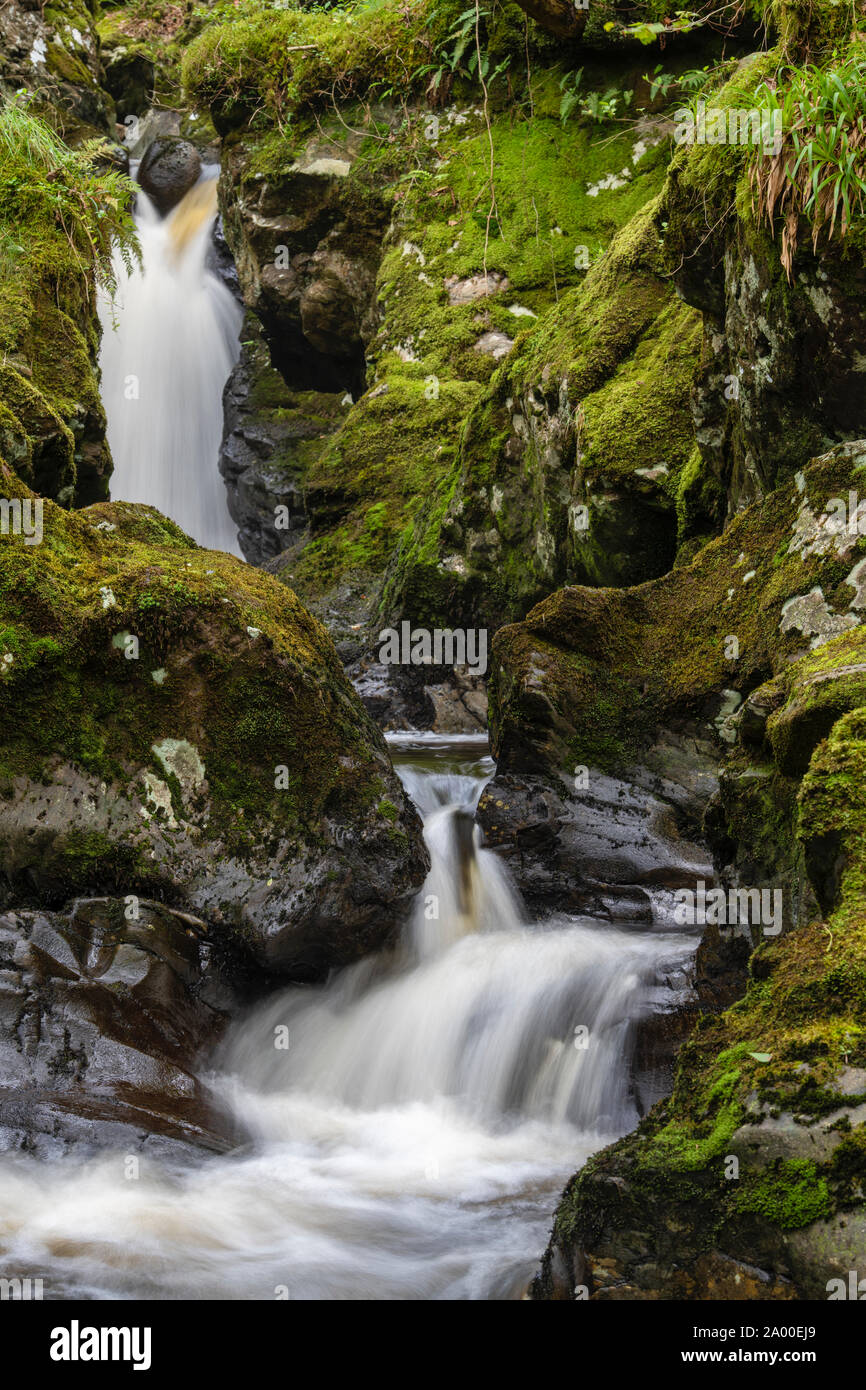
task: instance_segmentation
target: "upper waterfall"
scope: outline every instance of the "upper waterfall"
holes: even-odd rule
[[[194,186],[164,220],[143,192],[138,195],[135,214],[142,253],[141,266],[128,271],[118,254],[115,267],[118,288],[112,300],[103,294],[100,302],[102,395],[108,422],[108,439],[114,462],[111,491],[114,500],[150,503],[203,545],[240,555],[236,528],[228,512],[225,486],[216,467],[222,431],[222,390],[238,354],[242,312],[227,289],[205,265],[216,208],[216,180],[207,179]]]

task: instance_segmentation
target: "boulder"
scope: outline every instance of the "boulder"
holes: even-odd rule
[[[195,146],[182,138],[160,137],[150,143],[142,156],[137,175],[140,186],[163,216],[175,207],[199,179],[201,172],[201,158]]]
[[[194,1070],[201,1053],[212,1048],[221,1034],[234,995],[216,976],[206,922],[153,902],[104,898],[77,901],[67,914],[29,910],[0,913],[0,1151],[25,1150],[52,1159],[72,1148],[84,1153],[107,1147],[172,1157],[191,1148],[223,1153],[238,1139],[225,1115],[212,1105]]]
[[[383,740],[353,692],[326,633],[284,585],[226,555],[202,550],[150,508],[117,503],[68,514],[46,501],[41,545],[13,535],[0,548],[0,711],[0,907],[40,906],[58,910],[76,896],[109,892],[158,898],[206,920],[217,936],[269,971],[310,977],[355,959],[389,939],[427,868],[419,821],[393,770]],[[2,486],[27,492],[8,474]]]

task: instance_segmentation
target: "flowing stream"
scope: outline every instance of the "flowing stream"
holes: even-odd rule
[[[0,1252],[11,1266],[41,1273],[55,1296],[229,1299],[503,1299],[520,1297],[538,1264],[559,1190],[590,1153],[633,1126],[638,1118],[629,1077],[635,1022],[648,1008],[658,980],[687,966],[695,940],[663,930],[625,932],[596,921],[559,917],[538,925],[527,921],[501,861],[478,845],[471,814],[493,766],[482,741],[415,735],[392,740],[392,752],[405,786],[423,814],[432,866],[399,949],[341,972],[322,986],[285,989],[236,1023],[214,1064],[212,1090],[252,1136],[242,1150],[187,1166],[143,1159],[139,1181],[123,1180],[121,1155],[53,1165],[7,1160],[0,1167]]]
[[[100,364],[108,439],[114,462],[111,489],[112,499],[151,504],[203,545],[238,555],[237,529],[229,514],[224,483],[217,466],[222,430],[222,390],[238,355],[242,313],[229,291],[206,266],[211,230],[217,211],[215,179],[204,179],[163,220],[143,191],[138,193],[135,214],[142,254],[141,265],[127,268],[116,254],[114,267],[118,288],[113,300],[102,294],[99,311],[103,330]]]

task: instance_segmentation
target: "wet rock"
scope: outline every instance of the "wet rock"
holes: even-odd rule
[[[197,182],[201,174],[201,158],[197,149],[188,141],[178,138],[160,137],[151,141],[141,158],[137,173],[138,182],[163,216],[170,211]]]
[[[651,889],[693,887],[698,880],[713,881],[712,856],[698,843],[700,815],[716,787],[715,760],[707,743],[702,754],[667,731],[664,748],[656,747],[656,772],[643,765],[615,778],[589,766],[574,776],[499,771],[483,793],[477,813],[487,842],[502,853],[528,901],[538,907],[590,910],[628,919],[635,894]],[[665,754],[674,748],[681,761],[665,763]],[[687,764],[690,786],[679,781]],[[690,825],[694,840],[684,833]],[[622,892],[622,909],[615,906]]]
[[[197,1063],[219,1038],[236,999],[217,973],[206,923],[153,902],[105,898],[78,901],[68,913],[28,911],[0,914],[0,1151],[23,1149],[53,1159],[72,1149],[86,1152],[108,1147],[174,1156],[192,1149],[224,1152],[239,1139],[231,1124],[212,1104],[196,1075]]]
[[[215,273],[237,301],[242,304],[242,296],[237,271],[231,251],[225,238],[222,217],[218,216],[214,225],[211,238],[211,245],[208,261],[208,268]],[[247,339],[248,335],[242,329],[241,340]]]
[[[487,704],[486,683],[483,677],[472,673],[468,668],[384,666],[369,655],[349,665],[349,675],[365,707],[380,727],[386,730],[427,729],[440,734],[485,733],[487,725]]]
[[[387,213],[374,197],[354,200],[347,178],[361,141],[347,132],[344,144],[314,136],[296,150],[294,161],[266,178],[254,171],[250,152],[241,140],[225,151],[221,183],[226,235],[236,262],[245,300],[262,322],[276,368],[294,388],[362,393],[365,374],[364,353],[375,323],[374,289]]]
[[[230,513],[238,525],[241,549],[249,563],[262,564],[305,541],[309,524],[304,486],[306,471],[346,412],[341,393],[292,391],[272,365],[269,350],[256,317],[248,311],[241,333],[241,354],[224,390],[224,430],[219,465],[227,486]]]

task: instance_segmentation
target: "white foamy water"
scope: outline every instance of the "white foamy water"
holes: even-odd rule
[[[103,332],[100,355],[101,391],[108,422],[108,439],[114,462],[111,489],[112,499],[151,504],[204,546],[240,555],[236,527],[229,515],[224,481],[217,468],[222,429],[222,391],[238,355],[241,310],[225,286],[205,267],[211,230],[216,214],[215,180],[198,184],[164,220],[143,192],[137,196],[136,219],[142,251],[142,265],[128,272],[119,256],[114,257],[118,289],[113,301],[100,297],[100,316]]]
[[[184,1168],[143,1159],[139,1181],[124,1181],[120,1154],[79,1164],[0,1163],[0,1253],[6,1266],[42,1275],[54,1296],[271,1299],[279,1292],[300,1299],[482,1299],[519,1297],[539,1262],[559,1190],[590,1153],[637,1123],[628,1066],[634,1026],[660,973],[676,969],[690,952],[681,934],[624,933],[587,920],[556,919],[542,926],[527,923],[501,862],[478,846],[463,808],[474,805],[492,765],[478,746],[425,741],[399,753],[401,774],[425,811],[432,866],[401,949],[346,970],[323,986],[286,989],[237,1023],[215,1063],[214,1093],[241,1121],[250,1139],[242,1151]]]

